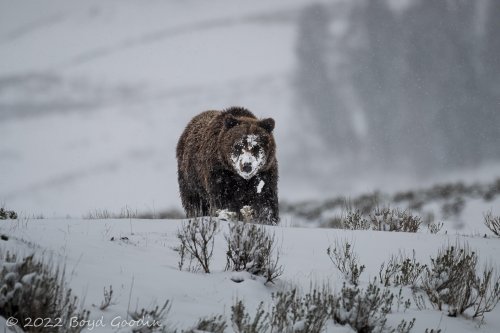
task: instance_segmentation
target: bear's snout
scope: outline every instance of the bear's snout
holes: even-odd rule
[[[243,172],[250,173],[252,170],[252,163],[248,162],[244,163],[243,162],[242,168],[241,168]]]
[[[237,156],[232,156],[233,165],[237,173],[242,177],[247,180],[253,177],[260,169],[264,165],[265,161],[264,156],[260,156],[260,159],[256,158],[253,154],[245,150],[243,153]]]

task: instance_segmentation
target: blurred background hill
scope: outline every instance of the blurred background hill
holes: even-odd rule
[[[317,1],[293,0],[238,2],[227,0],[209,1],[69,1],[63,0],[0,1],[0,203],[25,214],[78,217],[98,208],[117,212],[126,207],[139,211],[155,212],[180,208],[176,174],[175,145],[187,121],[201,111],[239,105],[249,108],[259,117],[275,117],[280,171],[280,198],[289,202],[380,190],[391,191],[449,180],[489,180],[500,174],[500,19],[500,2],[493,0],[462,1],[396,0]]]

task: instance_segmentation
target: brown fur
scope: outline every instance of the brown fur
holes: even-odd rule
[[[275,224],[278,220],[277,184],[278,174],[275,143],[272,133],[274,122],[271,118],[259,120],[249,110],[234,107],[223,111],[206,111],[194,117],[188,124],[180,138],[177,147],[178,173],[179,184],[182,203],[188,217],[213,214],[217,209],[227,209],[239,214],[241,208],[246,205],[251,206],[256,217]],[[236,173],[231,164],[230,157],[235,141],[247,134],[254,134],[259,136],[261,145],[265,148],[267,158],[265,163],[254,177],[246,180]],[[259,193],[255,190],[260,181],[264,182],[263,190]]]

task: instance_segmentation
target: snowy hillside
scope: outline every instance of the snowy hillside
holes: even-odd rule
[[[224,332],[231,332],[231,307],[239,300],[243,300],[252,318],[260,302],[264,301],[264,309],[269,311],[273,303],[271,294],[297,287],[301,293],[308,293],[313,288],[328,286],[334,294],[338,294],[345,279],[327,255],[328,247],[348,242],[359,259],[359,265],[367,266],[360,278],[359,286],[364,289],[373,278],[379,278],[380,265],[399,253],[411,258],[413,250],[418,262],[428,265],[445,246],[467,245],[479,254],[478,270],[488,263],[498,274],[500,243],[498,237],[484,237],[441,233],[431,235],[427,230],[416,233],[293,228],[285,226],[267,227],[267,231],[275,235],[275,242],[283,272],[273,283],[264,284],[262,277],[253,277],[248,273],[225,271],[227,247],[225,237],[232,222],[220,221],[219,230],[215,237],[214,255],[210,265],[210,274],[199,272],[181,271],[178,267],[180,256],[174,249],[180,245],[177,234],[184,220],[140,220],[136,219],[104,220],[58,219],[35,220],[19,219],[0,223],[0,233],[9,239],[0,241],[0,253],[17,253],[20,258],[32,254],[66,266],[66,279],[73,291],[90,311],[89,326],[101,319],[99,326],[94,328],[96,332],[112,332],[117,330],[116,323],[130,316],[126,314],[143,308],[152,309],[157,305],[161,306],[169,299],[171,307],[162,324],[179,330],[191,328],[203,317],[222,315],[230,327]],[[409,287],[402,287],[403,299],[393,301],[387,324],[395,328],[404,318],[408,321],[417,318],[412,332],[424,332],[426,328],[456,333],[475,332],[498,332],[500,328],[500,306],[486,314],[483,321],[470,318],[470,313],[455,318],[447,316],[447,311],[434,309],[428,300],[426,309],[419,309]],[[104,300],[103,290],[109,290],[111,285],[113,291],[112,302],[106,309],[100,311],[99,306]],[[352,332],[351,328],[328,321],[327,332]],[[397,296],[401,288],[392,286],[388,289]],[[403,303],[409,299],[411,303],[407,310]],[[118,331],[131,331],[127,325]]]
[[[189,119],[203,110],[239,105],[250,108],[258,117],[275,117],[280,176],[279,189],[280,199],[290,201],[316,199],[340,194],[348,196],[375,190],[390,191],[443,181],[446,175],[426,176],[406,170],[400,173],[377,171],[370,160],[339,156],[324,150],[308,123],[309,113],[301,114],[292,90],[297,61],[298,18],[309,1],[302,0],[258,1],[248,3],[220,0],[208,4],[198,1],[149,1],[147,5],[133,1],[84,1],[41,0],[34,3],[25,1],[0,1],[0,189],[0,203],[27,215],[51,217],[80,217],[98,208],[116,212],[126,209],[148,213],[180,208],[176,175],[175,146],[179,136]],[[498,176],[498,164],[474,166],[451,177],[455,180],[470,181]],[[331,27],[341,32],[344,18]]]
[[[413,1],[387,1],[394,10],[378,11],[376,1],[372,9],[361,6],[363,2],[290,0],[238,2],[229,0],[201,1],[66,0],[0,1],[0,311],[23,311],[44,296],[60,293],[60,280],[50,280],[43,290],[20,307],[7,308],[20,293],[43,280],[31,268],[49,267],[45,274],[50,276],[57,267],[65,269],[64,281],[78,299],[71,314],[88,309],[88,320],[82,323],[83,332],[129,332],[138,327],[118,323],[135,318],[143,308],[160,326],[135,332],[221,333],[214,329],[195,327],[201,319],[215,317],[226,333],[238,332],[233,319],[237,302],[242,301],[250,318],[255,318],[260,303],[268,321],[279,297],[296,289],[298,300],[318,289],[331,299],[321,306],[285,305],[287,321],[295,307],[316,319],[329,311],[324,332],[340,333],[355,332],[352,326],[357,314],[377,331],[387,318],[386,331],[438,333],[500,333],[500,306],[474,318],[475,310],[498,302],[498,285],[485,290],[493,299],[479,298],[466,310],[444,305],[478,295],[485,270],[491,269],[493,282],[500,275],[500,240],[484,224],[485,215],[500,216],[500,167],[493,116],[499,116],[481,103],[484,99],[496,103],[498,76],[487,60],[496,59],[495,39],[475,42],[481,34],[496,38],[497,21],[487,20],[500,10],[492,0],[462,8],[461,14],[478,13],[463,30],[474,35],[456,33],[452,37],[488,48],[469,53],[488,59],[473,68],[491,81],[471,99],[450,83],[458,82],[469,88],[465,70],[440,71],[420,63],[416,53],[412,69],[424,67],[425,80],[433,81],[437,72],[436,86],[429,89],[408,75],[409,64],[386,56],[384,46],[391,45],[393,28]],[[274,239],[272,253],[277,275],[268,283],[256,254],[241,272],[232,272],[226,239],[236,222],[219,219],[209,274],[196,267],[196,260],[181,256],[179,233],[189,223],[181,212],[175,156],[177,140],[190,119],[202,111],[243,105],[261,118],[274,117],[279,173],[280,225],[258,227]],[[297,75],[300,61],[311,65],[313,82],[319,72],[336,88],[311,86],[313,102],[320,94],[339,108],[317,103],[324,119],[297,102]],[[464,248],[464,260],[478,263],[450,287],[442,282],[456,276],[447,271],[430,270],[438,255],[452,246]],[[435,22],[414,19],[415,31],[400,31],[407,38],[393,54],[408,55],[407,46],[454,44],[449,35],[425,33],[426,24],[436,27]],[[422,219],[418,232],[390,232],[371,224],[380,222],[385,211],[398,224],[411,213]],[[401,152],[399,142],[425,144],[420,156],[432,155],[443,168],[436,174],[424,157],[421,170]],[[467,114],[490,115],[477,121],[451,123],[438,112],[446,102]],[[463,126],[481,140],[468,142],[468,149],[488,158],[461,162],[461,151],[448,148],[464,144]],[[357,261],[343,273],[331,253],[348,245]],[[331,58],[322,69],[310,58],[308,43],[298,44],[299,40],[318,44]],[[395,76],[385,75],[385,86],[376,79],[384,67],[371,66],[366,80],[364,66],[375,59],[389,67],[403,69]],[[421,269],[411,283],[400,277],[402,261],[392,276],[387,267],[407,257],[413,265],[406,277]],[[411,128],[413,137],[386,119],[377,119],[378,111]],[[442,62],[463,60],[459,48],[443,53]],[[322,35],[309,25],[325,7],[329,12],[319,24]],[[366,38],[378,45],[379,34],[387,37],[375,53],[367,52]],[[0,332],[7,332],[17,318],[0,317]],[[294,333],[302,332],[306,324],[303,312],[292,325]],[[345,121],[332,122],[333,109],[348,111]],[[358,310],[371,301],[378,306],[366,317]],[[436,111],[419,124],[421,105]],[[440,83],[456,94],[443,98],[436,92]],[[378,25],[377,15],[394,18],[393,25]],[[346,218],[354,219],[359,210],[356,230],[347,230]],[[340,304],[360,293],[361,304]],[[321,128],[334,132],[325,144]],[[365,96],[354,90],[354,80],[365,89]],[[423,5],[420,14],[441,13]],[[252,248],[252,254],[268,253],[265,247]],[[408,326],[415,317],[414,328],[398,326],[404,318]],[[355,128],[356,141],[347,134],[355,121]],[[140,219],[144,216],[158,217],[167,212],[167,219]],[[448,141],[446,146],[433,146],[434,140]],[[382,141],[371,143],[370,130]],[[456,160],[451,162],[442,157],[451,152]],[[240,333],[268,333],[264,328]],[[349,151],[337,155],[334,145]],[[393,96],[398,104],[378,97]],[[410,106],[401,95],[417,101]],[[436,59],[432,48],[425,59]],[[406,93],[416,83],[416,95]],[[370,24],[357,24],[366,15]],[[17,212],[6,219],[5,209]],[[157,317],[166,300],[169,306]],[[455,109],[449,107],[446,116],[452,116]],[[32,319],[55,321],[57,317]],[[354,270],[362,270],[358,281]],[[474,279],[468,286],[458,283]],[[483,122],[491,125],[483,132]],[[311,27],[312,35],[302,34]]]

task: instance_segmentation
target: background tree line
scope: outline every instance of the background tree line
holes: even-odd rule
[[[378,166],[414,167],[417,171],[428,172],[452,168],[473,166],[487,160],[500,158],[500,2],[491,0],[474,1],[458,0],[412,0],[405,6],[396,7],[386,0],[359,0],[328,5],[314,4],[305,8],[300,15],[297,45],[297,68],[294,83],[299,114],[312,114],[313,125],[318,131],[329,152],[339,156],[352,156],[378,162]]]

